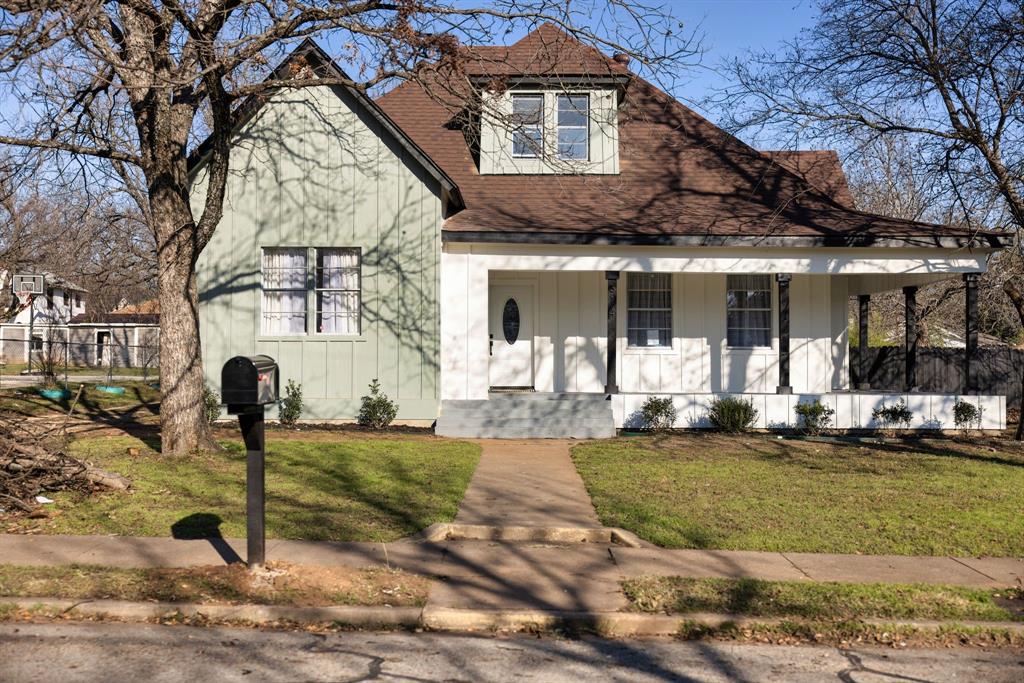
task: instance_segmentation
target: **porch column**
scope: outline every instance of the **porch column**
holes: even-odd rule
[[[905,342],[904,347],[905,383],[905,392],[917,391],[917,370],[916,366],[917,354],[917,331],[916,300],[917,286],[905,286],[903,290],[905,301]]]
[[[617,355],[617,285],[620,273],[616,271],[606,271],[605,275],[607,283],[607,359],[605,392],[609,394],[617,393],[616,367]]]
[[[858,298],[859,309],[858,326],[859,331],[858,342],[858,365],[859,381],[856,388],[863,391],[870,391],[870,383],[868,378],[870,370],[870,365],[868,359],[869,316],[870,294],[860,294]]]
[[[964,375],[964,384],[963,393],[968,394],[977,393],[977,385],[976,378],[973,373],[977,353],[978,339],[978,325],[977,320],[978,310],[978,294],[977,289],[979,277],[979,273],[965,273],[964,278],[966,288],[965,299],[966,306],[965,315],[965,350],[963,371]]]
[[[779,384],[777,388],[777,394],[792,394],[792,388],[790,382],[790,321],[789,286],[791,279],[791,274],[785,273],[780,273],[775,276],[778,284],[778,300],[779,304],[778,315],[779,350]]]

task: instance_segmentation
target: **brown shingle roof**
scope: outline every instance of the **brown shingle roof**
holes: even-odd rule
[[[417,83],[404,83],[378,99],[380,106],[458,185],[467,208],[447,218],[443,227],[446,239],[475,239],[545,241],[630,241],[660,243],[681,239],[705,239],[706,243],[737,238],[811,238],[832,244],[869,244],[885,238],[916,238],[921,245],[933,244],[937,238],[969,239],[978,235],[964,230],[868,214],[852,210],[845,182],[837,183],[838,158],[831,152],[807,154],[763,154],[733,137],[642,78],[632,75],[624,92],[619,112],[620,170],[619,175],[481,175],[459,121],[464,119]],[[627,73],[621,64],[551,28],[542,27],[508,48],[470,48],[471,54],[504,55],[506,65],[488,59],[496,74],[527,73],[546,67],[557,75]],[[569,51],[565,61],[555,60],[549,50],[552,45]],[[982,241],[992,243],[987,232]]]
[[[796,151],[781,150],[761,152],[794,173],[795,173],[845,207],[854,208],[855,204],[837,152],[833,150],[806,150]]]

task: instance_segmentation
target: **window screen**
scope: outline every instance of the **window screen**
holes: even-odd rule
[[[539,94],[530,95],[514,95],[512,98],[513,156],[534,158],[542,156],[543,146],[543,96]]]
[[[559,159],[576,160],[585,160],[589,158],[588,144],[589,138],[589,97],[585,95],[559,95],[557,99],[557,131],[558,155]]]
[[[727,275],[727,342],[729,347],[771,347],[771,318],[772,308],[770,275]]]
[[[671,290],[671,275],[662,273],[627,273],[627,333],[629,346],[644,347],[670,347],[672,336],[671,323],[672,313]]]

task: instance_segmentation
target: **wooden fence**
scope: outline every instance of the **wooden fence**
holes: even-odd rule
[[[1009,406],[1015,406],[1020,400],[1024,367],[1024,350],[1005,348],[979,347],[974,368],[978,393],[989,395],[1005,395]],[[917,370],[918,389],[923,392],[946,393],[961,393],[964,389],[964,377],[963,366],[965,349],[961,348],[941,348],[919,347],[917,353]],[[868,380],[872,390],[891,391],[904,391],[904,353],[901,346],[868,347]],[[861,381],[860,377],[859,348],[850,347],[851,386],[856,387]]]

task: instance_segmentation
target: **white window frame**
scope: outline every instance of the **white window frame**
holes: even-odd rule
[[[262,245],[260,249],[260,304],[258,326],[260,338],[272,339],[282,337],[292,338],[309,336],[355,338],[362,336],[362,305],[363,301],[362,256],[362,247],[342,246],[324,246]],[[276,291],[293,292],[302,292],[304,305],[304,323],[302,331],[268,331],[266,327],[266,314],[264,293]],[[302,251],[305,257],[303,287],[284,287],[266,288],[265,253],[276,250]],[[344,292],[355,293],[357,299],[355,332],[342,333],[338,332],[321,332],[321,295],[326,292]],[[320,252],[341,251],[355,254],[357,262],[357,289],[326,287],[319,287],[320,277],[318,262]],[[288,313],[277,310],[277,314]]]
[[[289,245],[273,245],[260,248],[260,312],[259,327],[261,336],[268,337],[292,337],[308,335],[309,326],[309,251],[308,247]],[[289,332],[280,330],[274,331],[268,331],[266,327],[268,313],[282,315],[286,311],[266,311],[266,292],[299,292],[303,293],[304,309],[303,307],[304,322],[302,331]],[[284,250],[304,252],[303,279],[303,287],[266,287],[267,279],[266,256],[268,251],[282,251]]]
[[[628,349],[644,349],[661,350],[673,348],[674,321],[673,300],[673,279],[671,273],[638,273],[626,272],[626,294],[625,298],[626,314],[626,336]],[[667,292],[668,296],[668,305],[664,307],[632,307],[630,293],[636,289],[640,279],[647,276],[659,276],[665,279],[667,286],[663,288],[644,287],[636,291]],[[668,312],[668,327],[633,327],[630,323],[630,313],[635,312]],[[659,335],[659,344],[633,344],[631,330],[647,330],[648,338],[651,330],[661,330],[666,329],[668,333],[667,343],[662,343]]]
[[[580,92],[564,91],[555,94],[555,156],[560,160],[570,162],[589,162],[591,153],[590,144],[591,131],[590,130],[591,112],[590,92]],[[583,112],[585,120],[584,126],[576,126],[564,125],[560,124],[561,104],[562,98],[568,98],[571,102],[572,98],[580,98],[586,101],[586,106]],[[571,157],[563,156],[560,149],[561,143],[560,134],[563,129],[570,130],[582,130],[586,133],[584,137],[585,153],[583,157]]]
[[[726,314],[726,344],[728,349],[771,349],[773,344],[774,296],[772,280],[770,274],[757,273],[739,273],[727,275],[725,308]],[[746,306],[742,307],[730,305],[729,291],[752,291],[748,289],[735,289],[729,285],[729,280],[734,277],[753,277],[764,278],[767,286],[763,289],[752,290],[767,292],[768,307],[759,307]],[[768,328],[756,327],[743,327],[729,328],[729,313],[734,312],[753,312],[755,311],[768,312]],[[731,344],[729,338],[729,329],[735,329],[743,331],[758,330],[767,330],[767,344]]]
[[[315,247],[313,258],[314,277],[312,282],[314,302],[314,334],[321,336],[359,336],[362,332],[361,321],[362,315],[362,250],[358,247]],[[322,295],[327,292],[352,293],[356,295],[355,312],[356,316],[355,331],[347,333],[331,332],[322,332]],[[356,256],[356,289],[347,288],[320,287],[320,253],[331,251],[347,252]]]
[[[543,159],[545,155],[546,141],[546,114],[547,108],[546,98],[543,92],[516,92],[511,95],[510,121],[512,125],[511,146],[511,157],[518,159]],[[539,100],[540,104],[539,121],[535,124],[524,125],[516,121],[515,104],[517,98]],[[533,128],[539,128],[539,148],[535,150],[530,150],[526,153],[516,153],[516,142],[517,134]]]

